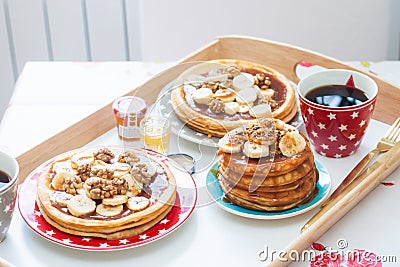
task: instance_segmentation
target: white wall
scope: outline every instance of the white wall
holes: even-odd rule
[[[205,0],[198,1],[176,0],[160,1],[156,0],[142,0],[143,25],[142,31],[143,58],[147,60],[175,60],[180,58],[212,40],[215,36],[231,34],[247,35],[269,39],[295,45],[319,52],[343,60],[372,60],[399,59],[400,11],[400,1],[394,0],[337,0],[333,1],[315,0]]]
[[[0,6],[0,120],[11,95],[15,80],[27,61],[70,60],[74,61],[97,60],[107,60],[116,61],[141,59],[149,61],[165,61],[178,60],[194,50],[210,42],[215,36],[234,34],[265,38],[304,47],[342,60],[372,60],[399,59],[400,12],[400,1],[396,0],[278,0],[127,0],[2,0]]]

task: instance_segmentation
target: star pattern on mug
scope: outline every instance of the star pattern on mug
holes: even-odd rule
[[[368,124],[370,113],[373,109],[372,105],[364,109],[354,110],[342,110],[339,112],[335,111],[321,110],[303,104],[302,111],[303,119],[306,125],[310,140],[315,147],[318,153],[331,157],[340,158],[353,154],[360,144],[361,137],[362,137]]]

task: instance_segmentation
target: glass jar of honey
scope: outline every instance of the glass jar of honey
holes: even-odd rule
[[[121,140],[126,141],[133,142],[140,141],[140,135],[139,126],[141,121],[144,117],[147,110],[147,104],[142,98],[134,96],[125,96],[115,100],[113,104],[113,109],[117,123],[118,135]]]

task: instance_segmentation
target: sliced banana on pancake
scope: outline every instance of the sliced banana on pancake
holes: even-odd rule
[[[306,146],[306,142],[305,140],[298,131],[289,131],[291,132],[287,132],[283,137],[282,136],[279,142],[279,148],[283,155],[287,157],[290,157],[304,150]]]
[[[190,82],[202,82],[206,80],[206,77],[203,76],[198,74],[191,74],[187,76],[186,80]]]
[[[253,106],[249,104],[245,104],[243,105],[239,105],[239,109],[238,112],[241,113],[248,113],[250,109],[250,108]]]
[[[119,215],[123,210],[123,204],[112,206],[102,204],[98,204],[96,208],[96,213],[98,213],[100,215],[108,217]]]
[[[69,172],[74,175],[78,172],[71,167],[71,162],[68,158],[68,160],[63,160],[57,161],[52,164],[52,171],[55,173],[57,173],[61,171],[65,171]]]
[[[140,211],[146,209],[150,204],[150,200],[144,197],[132,197],[128,199],[127,206],[130,210],[135,211]]]
[[[113,197],[109,198],[104,198],[101,203],[107,206],[116,206],[121,205],[127,202],[128,201],[128,197],[124,195],[114,195]]]
[[[236,100],[239,104],[244,105],[250,104],[252,105],[257,98],[257,94],[254,89],[248,88],[247,88],[236,93]]]
[[[228,74],[218,74],[214,75],[211,75],[207,77],[205,77],[205,81],[208,82],[213,82],[224,81],[228,79]]]
[[[270,105],[266,104],[260,104],[251,108],[250,107],[249,113],[252,117],[259,118],[268,117],[266,116],[272,117],[272,113]]]
[[[226,103],[235,101],[236,95],[235,97],[235,92],[231,89],[218,89],[214,94],[214,98],[219,99]]]
[[[267,89],[265,90],[260,90],[261,95],[266,99],[272,99],[273,95],[274,97],[275,91],[272,89]]]
[[[131,166],[129,164],[125,163],[116,162],[112,164],[111,163],[110,168],[115,171],[114,172],[113,176],[116,177],[120,177],[130,172]]]
[[[78,166],[86,164],[92,165],[94,162],[95,161],[94,156],[92,152],[85,151],[83,152],[79,152],[74,154],[71,158],[71,164],[74,169],[77,169],[78,167]]]
[[[213,93],[211,89],[209,88],[201,88],[194,91],[192,97],[195,102],[199,104],[203,104],[208,105],[211,101],[213,98]]]
[[[52,178],[51,183],[52,187],[56,190],[64,190],[65,188],[65,179],[73,179],[74,175],[67,171],[61,171],[57,173],[56,173],[54,177]]]
[[[241,74],[234,77],[232,83],[233,88],[237,91],[239,91],[250,88],[253,84],[254,86],[254,78],[251,74],[245,73],[242,72]]]
[[[239,103],[235,102],[227,102],[229,103],[225,103],[224,108],[224,112],[227,114],[232,116],[233,115],[239,112],[240,108],[240,107]]]
[[[85,195],[76,195],[70,199],[67,205],[68,211],[73,215],[77,217],[89,214],[95,211],[96,207],[96,202],[89,198]]]
[[[55,200],[57,204],[63,207],[67,207],[68,203],[72,197],[74,197],[73,195],[65,192],[57,192],[55,196]]]
[[[242,147],[242,142],[236,142],[235,138],[233,137],[228,134],[219,140],[218,145],[219,149],[224,152],[227,153],[237,153],[241,151]]]
[[[255,143],[248,141],[244,143],[243,152],[247,157],[252,158],[258,158],[265,157],[269,155],[269,146]]]

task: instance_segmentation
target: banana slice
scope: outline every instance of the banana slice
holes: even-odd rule
[[[258,158],[265,157],[269,155],[269,146],[255,143],[248,141],[244,144],[243,152],[247,157],[252,158]]]
[[[69,159],[67,160],[61,160],[53,163],[52,166],[52,171],[56,173],[63,171],[65,171],[69,172],[74,175],[77,174],[76,170],[73,169],[71,165],[71,161]]]
[[[240,105],[236,102],[227,102],[229,103],[225,103],[224,108],[224,112],[227,114],[232,116],[233,115],[237,113],[238,111],[239,113]]]
[[[211,89],[209,88],[201,88],[194,91],[192,97],[195,102],[199,104],[203,104],[208,105],[211,101],[213,98],[213,93]]]
[[[249,88],[255,91],[258,98],[263,98],[263,96],[261,92],[261,89],[256,85],[254,85]]]
[[[257,94],[254,89],[248,88],[246,89],[244,89],[236,93],[236,100],[239,104],[244,105],[248,104],[252,105],[257,98]]]
[[[113,176],[118,178],[128,173],[129,173],[131,168],[129,164],[125,163],[116,162],[116,163],[111,164],[110,168],[113,170],[114,170],[114,172]]]
[[[89,198],[85,195],[76,195],[70,199],[67,205],[68,211],[73,215],[77,217],[79,217],[94,212],[96,208],[96,202]]]
[[[248,104],[246,105],[239,105],[239,111],[237,112],[242,113],[248,113],[250,109],[253,105],[252,104]]]
[[[73,196],[72,194],[69,194],[65,192],[57,192],[55,196],[55,200],[57,203],[58,204],[63,207],[67,207],[68,203]]]
[[[250,77],[244,73],[241,73],[241,74],[234,77],[232,81],[232,85],[235,90],[238,91],[239,91],[250,88],[253,84],[254,86],[254,77],[252,76]]]
[[[82,187],[83,188],[77,188],[76,190],[76,194],[79,195],[86,195],[86,189],[84,188],[83,187],[85,184],[83,183]]]
[[[306,142],[304,138],[302,137],[298,131],[291,131],[286,133],[283,137],[281,137],[279,144],[279,148],[283,155],[287,157],[290,157],[304,150],[306,146]]]
[[[216,74],[218,75],[213,75],[206,77],[205,76],[205,81],[208,82],[215,82],[228,80],[228,74]]]
[[[145,209],[150,205],[150,201],[147,198],[143,197],[139,197],[135,196],[137,197],[132,197],[128,200],[127,205],[128,208],[133,211],[140,211]]]
[[[285,126],[286,125],[284,121],[277,119],[275,119],[275,126],[276,130],[283,130]]]
[[[102,204],[108,206],[116,206],[121,205],[127,202],[128,201],[128,197],[124,195],[114,195],[113,197],[109,198],[105,198],[102,200]]]
[[[206,80],[206,77],[205,77],[201,75],[195,74],[191,74],[185,79],[189,82],[202,82]]]
[[[139,194],[143,188],[143,184],[134,179],[131,174],[126,174],[120,177],[126,180],[128,184],[128,189],[131,190],[127,192],[128,196],[135,196]]]
[[[287,124],[285,124],[283,128],[284,131],[287,132],[299,132],[297,128],[291,125]]]
[[[277,137],[276,133],[274,129],[262,128],[258,128],[260,129],[255,130],[250,134],[249,139],[253,141],[252,142],[263,145],[271,145],[275,143],[277,138]]]
[[[87,152],[79,152],[72,155],[71,160],[71,164],[74,169],[77,169],[79,165],[87,164],[92,165],[94,162],[94,157],[93,153]]]
[[[253,107],[249,110],[249,114],[253,117],[258,118],[266,117],[268,116],[272,117],[272,113],[270,105],[266,104],[261,104]]]
[[[261,95],[266,99],[272,99],[273,96],[275,92],[273,89],[268,89],[264,90],[260,90]]]
[[[235,92],[231,89],[218,89],[214,94],[214,98],[219,99],[226,103],[235,101]]]
[[[96,213],[103,216],[108,217],[119,215],[123,210],[123,206],[122,204],[114,206],[105,205],[103,204],[98,204],[96,208]]]
[[[243,143],[243,141],[241,141],[234,136],[229,134],[228,134],[221,138],[218,143],[218,147],[222,152],[229,153],[237,153],[241,151]]]
[[[57,173],[56,173],[54,177],[52,178],[51,183],[52,187],[56,190],[65,190],[65,186],[64,182],[66,178],[70,178],[72,180],[74,176],[70,173],[67,171],[61,171]]]

